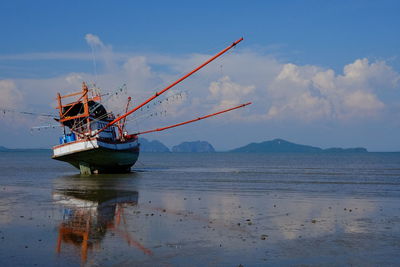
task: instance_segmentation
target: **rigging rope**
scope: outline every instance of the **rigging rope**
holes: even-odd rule
[[[5,115],[7,113],[17,113],[25,115],[29,115],[41,117],[47,117],[56,118],[56,116],[54,115],[41,113],[37,113],[24,111],[19,111],[11,109],[8,109],[0,108],[0,112],[1,112]]]

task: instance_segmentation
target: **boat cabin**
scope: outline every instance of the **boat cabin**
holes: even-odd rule
[[[96,134],[97,130],[101,129],[114,119],[114,115],[112,113],[108,113],[104,106],[99,102],[101,98],[100,94],[88,89],[86,83],[82,83],[82,90],[83,91],[63,96],[58,93],[58,99],[59,119],[57,119],[64,127],[64,135],[60,139],[60,144],[67,143],[93,136],[103,139],[113,141],[117,138],[115,128],[115,126],[111,126],[98,134]],[[63,105],[62,100],[66,98],[79,97],[76,101]],[[65,127],[69,128],[69,133],[66,132]],[[89,92],[92,95],[89,97]]]

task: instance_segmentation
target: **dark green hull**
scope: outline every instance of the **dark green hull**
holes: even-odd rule
[[[131,168],[136,162],[138,158],[139,154],[139,146],[136,147],[124,150],[119,150],[109,149],[101,147],[83,151],[71,153],[66,155],[58,156],[53,156],[53,160],[54,159],[70,163],[72,165],[80,170],[82,174],[101,173],[120,173],[129,172]]]

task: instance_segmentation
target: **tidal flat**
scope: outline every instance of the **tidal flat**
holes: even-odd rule
[[[400,153],[324,154],[262,154],[228,153],[193,154],[177,153],[142,153],[131,173],[82,176],[72,166],[52,160],[50,151],[0,152],[0,266],[244,266],[397,266],[400,260]]]

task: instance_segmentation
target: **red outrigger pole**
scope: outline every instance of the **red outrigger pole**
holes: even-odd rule
[[[238,106],[224,110],[214,113],[200,117],[191,120],[176,124],[164,127],[146,131],[140,132],[126,136],[129,138],[131,138],[138,135],[150,133],[154,132],[163,131],[172,128],[177,127],[183,125],[201,120],[207,118],[221,114],[227,112],[240,108],[244,107],[253,103],[249,102],[248,103],[242,104]]]
[[[108,123],[108,124],[96,132],[96,134],[97,134],[103,131],[114,124],[128,116],[156,98],[171,88],[184,80],[205,66],[226,52],[237,45],[237,44],[243,40],[243,38],[240,38],[229,46],[212,57],[196,68],[171,84],[159,92],[156,92],[153,96],[149,98],[145,101],[128,112],[121,116]]]

